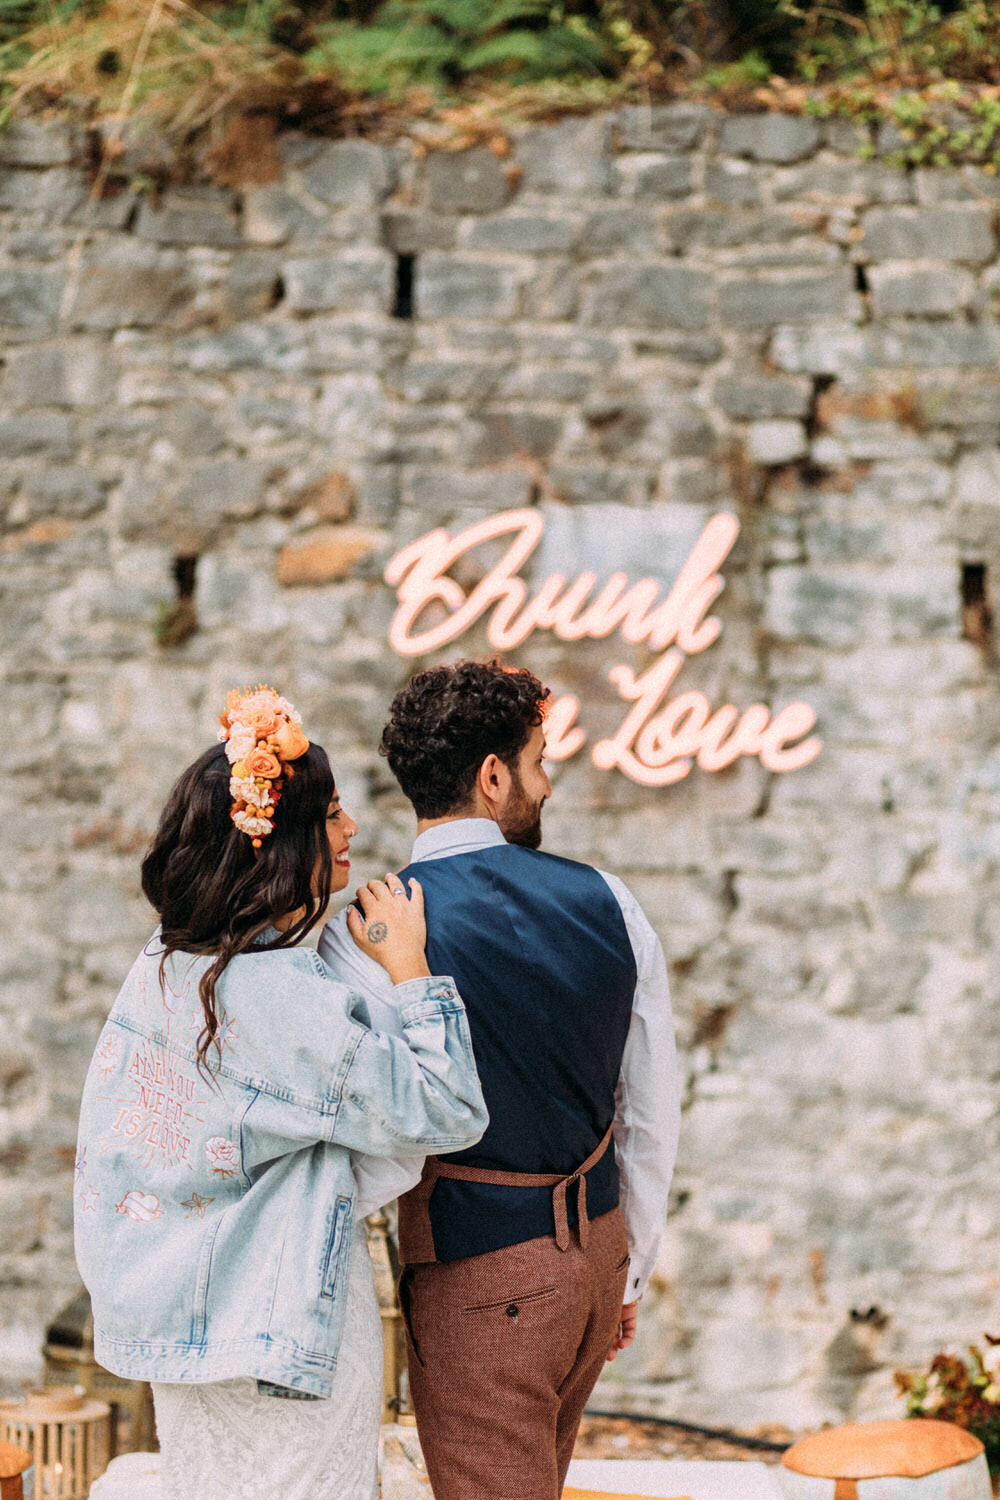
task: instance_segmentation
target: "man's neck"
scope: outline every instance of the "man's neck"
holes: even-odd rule
[[[493,822],[497,822],[496,818],[492,816],[488,808],[474,805],[462,810],[436,818],[418,818],[417,829],[418,836],[433,828],[449,823],[464,820],[481,818]]]

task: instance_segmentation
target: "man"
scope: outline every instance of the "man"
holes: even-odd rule
[[[679,1093],[665,962],[655,933],[622,881],[579,863],[540,852],[542,806],[552,790],[543,763],[546,689],[532,673],[492,663],[461,662],[424,671],[395,697],[380,748],[418,816],[418,835],[403,880],[415,874],[425,890],[430,968],[453,975],[464,1001],[491,1124],[478,1144],[462,1153],[395,1166],[395,1185],[375,1162],[358,1162],[361,1198],[375,1204],[400,1189],[401,1302],[406,1320],[410,1381],[423,1451],[436,1500],[558,1500],[582,1413],[604,1362],[634,1341],[638,1303],[659,1254],[679,1125]],[[368,998],[374,1025],[389,1030],[395,1022],[382,971],[355,946],[341,916],[324,929],[319,951]]]

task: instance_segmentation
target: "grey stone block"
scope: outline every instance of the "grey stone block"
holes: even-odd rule
[[[605,327],[634,326],[645,328],[700,328],[708,323],[713,289],[713,278],[708,274],[683,266],[649,263],[617,265],[604,272],[597,280],[585,311],[585,322]]]
[[[618,164],[619,190],[624,196],[663,201],[681,199],[690,195],[693,187],[692,163],[690,158],[645,152],[620,158]]]
[[[83,159],[86,145],[85,133],[81,127],[57,121],[24,119],[11,121],[0,132],[0,165],[33,168],[45,168],[73,163]]]
[[[238,319],[252,318],[264,314],[279,303],[285,290],[282,274],[282,261],[278,252],[248,251],[232,257],[226,284],[226,303],[229,314]]]
[[[494,393],[505,367],[489,362],[464,359],[423,359],[415,358],[407,362],[402,372],[400,384],[405,399],[413,402],[482,401]]]
[[[778,466],[788,464],[804,457],[809,449],[805,429],[801,422],[785,419],[770,419],[751,422],[747,436],[747,456],[751,462],[764,466]]]
[[[803,159],[813,154],[820,144],[821,132],[818,122],[810,118],[771,113],[767,114],[730,116],[722,123],[721,150],[725,153],[767,162],[788,163]]]
[[[880,163],[856,161],[817,161],[780,171],[774,177],[774,195],[778,202],[793,200],[822,203],[875,204],[911,203],[914,199],[912,179],[903,171]]]
[[[62,281],[61,272],[29,270],[18,268],[0,267],[0,325],[37,334],[54,331],[59,310]]]
[[[865,363],[898,367],[912,366],[925,367],[994,367],[1000,357],[1000,333],[994,324],[936,321],[922,322],[915,319],[898,328],[873,327],[865,331]]]
[[[649,408],[639,399],[630,400],[624,392],[620,397],[594,397],[587,403],[582,415],[591,433],[594,444],[602,458],[615,458],[632,453],[648,428],[650,417]],[[704,427],[704,418],[699,412],[695,417]],[[683,421],[678,419],[678,429],[683,431]]]
[[[513,410],[481,412],[472,425],[472,438],[468,454],[468,463],[476,465],[505,461],[521,455],[544,459],[550,456],[561,435],[563,423],[561,418],[539,414],[532,411],[511,409]]]
[[[766,328],[777,324],[815,321],[830,317],[850,319],[854,306],[853,278],[848,268],[844,267],[813,274],[789,274],[777,279],[755,278],[723,281],[720,287],[721,316],[724,322],[735,326]]]
[[[578,269],[571,261],[564,259],[551,259],[541,263],[538,270],[526,278],[522,291],[521,316],[526,319],[546,323],[563,323],[576,321],[579,309],[581,275]]]
[[[434,213],[451,214],[494,212],[505,204],[510,194],[502,163],[494,152],[485,147],[475,147],[457,152],[435,152],[425,159],[427,207]]]
[[[59,256],[63,248],[62,242],[57,236],[36,230],[29,230],[11,234],[6,245],[8,255],[13,259],[22,259],[34,261],[53,261]]]
[[[758,420],[770,418],[801,418],[807,416],[811,402],[811,386],[807,382],[776,378],[762,374],[755,377],[739,375],[718,380],[713,388],[713,400],[726,415],[736,420]]]
[[[702,246],[720,249],[738,249],[749,246],[756,247],[767,244],[780,244],[813,232],[820,227],[822,216],[819,211],[811,212],[806,210],[761,213],[741,212],[737,209],[681,209],[670,213],[666,225],[667,235],[674,246],[683,251]]]
[[[330,205],[353,204],[378,205],[394,190],[397,179],[396,163],[392,154],[387,148],[358,140],[336,142],[324,145],[313,156],[303,173],[303,179],[309,192],[321,201]]]
[[[958,167],[918,168],[914,175],[917,201],[923,204],[932,205],[951,202],[982,202],[988,199],[995,200],[1000,199],[1000,177],[969,165]]]
[[[285,305],[294,312],[309,313],[323,310],[342,309],[346,311],[389,311],[392,303],[394,279],[392,266],[388,255],[359,255],[351,258],[332,254],[286,261],[284,268]]]
[[[706,195],[709,200],[735,206],[756,206],[761,200],[759,173],[751,163],[739,160],[716,159],[709,162],[706,169]]]
[[[497,380],[494,393],[501,399],[528,401],[550,401],[577,404],[588,395],[598,372],[588,367],[574,368],[567,366],[533,368],[521,363],[507,371]]]
[[[89,470],[79,466],[53,465],[27,476],[22,487],[22,493],[29,506],[32,518],[51,515],[76,518],[91,515],[105,504],[105,495],[101,486]]]
[[[76,446],[72,421],[62,413],[38,411],[0,419],[0,454],[6,459],[38,454],[57,460],[72,457]]]
[[[769,357],[778,369],[795,374],[845,376],[858,371],[868,362],[869,350],[864,331],[859,328],[845,328],[835,323],[815,328],[787,326],[777,330],[770,344]]]
[[[843,155],[857,157],[872,144],[872,133],[868,124],[848,118],[833,117],[822,121],[822,131],[824,144],[832,150]]]
[[[110,120],[97,123],[97,129],[103,148],[111,147],[115,176],[129,177],[136,173],[159,180],[168,180],[177,163],[175,145],[153,120],[133,117],[123,121]]]
[[[248,240],[258,245],[277,246],[297,237],[308,238],[321,232],[323,221],[298,197],[281,184],[249,185],[243,192],[243,235]]]
[[[876,317],[908,316],[925,317],[953,315],[972,305],[977,295],[977,284],[969,270],[948,265],[931,268],[914,268],[905,264],[874,266],[869,270],[869,283]]]
[[[507,265],[433,252],[422,257],[418,264],[415,288],[415,303],[417,315],[422,318],[507,318],[515,315],[518,302],[518,286],[515,271]]]
[[[635,506],[646,504],[650,497],[650,479],[643,469],[612,466],[602,463],[565,465],[557,464],[549,468],[549,476],[559,498],[570,504],[584,506],[602,504],[615,504]]]
[[[407,473],[406,486],[409,501],[421,514],[435,521],[447,522],[457,513],[480,510],[486,513],[519,507],[528,503],[531,486],[531,477],[527,469],[487,469],[476,472],[461,471],[450,466],[413,467]]]
[[[85,251],[75,281],[69,317],[72,327],[108,330],[117,328],[168,325],[186,321],[193,311],[194,287],[188,263],[183,255],[175,251],[160,251],[152,246],[136,243],[101,242]]]
[[[578,230],[578,220],[571,218],[525,214],[507,214],[475,220],[469,227],[469,232],[464,242],[467,249],[533,254],[568,252],[573,248]]]
[[[930,208],[873,209],[864,215],[862,249],[865,256],[873,260],[904,260],[927,259],[950,261],[964,261],[981,264],[995,257],[997,246],[990,209],[978,205]]]
[[[155,204],[145,200],[140,209],[135,231],[139,238],[164,244],[183,245],[232,246],[240,242],[240,233],[232,197],[228,195],[201,196],[170,189]]]
[[[214,455],[226,446],[227,437],[217,410],[197,402],[180,400],[171,403],[162,419],[162,432],[177,453],[187,458],[204,458]]]
[[[650,209],[631,205],[617,205],[612,208],[599,209],[588,216],[581,230],[578,249],[585,257],[607,257],[624,250],[631,254],[649,255],[665,248],[666,239],[654,214]]]
[[[165,543],[196,550],[213,542],[226,521],[247,519],[259,513],[263,505],[267,465],[240,459],[196,460],[183,477],[173,475],[163,480],[145,470],[129,475],[120,491],[117,508],[118,531],[124,540]]]
[[[954,496],[957,503],[962,506],[982,506],[991,508],[995,512],[1000,511],[1000,453],[994,448],[965,454],[959,460],[956,471]]]
[[[435,215],[418,211],[394,210],[383,214],[381,222],[383,243],[396,254],[414,255],[428,250],[452,248],[456,242],[458,218]]]
[[[959,599],[953,568],[930,563],[922,566],[886,568],[874,575],[856,568],[830,569],[786,567],[772,569],[768,576],[767,627],[776,637],[836,646],[860,645],[877,635],[890,639],[914,639],[955,634]]]
[[[706,134],[721,118],[720,114],[706,105],[679,103],[667,105],[629,105],[620,110],[615,119],[616,144],[628,151],[655,150],[690,151],[702,142]]]
[[[19,226],[24,227],[30,223],[61,223],[72,217],[88,198],[87,187],[81,172],[66,168],[56,167],[43,171],[11,168],[0,170],[0,211],[5,210],[18,216]]]
[[[113,400],[116,380],[115,361],[109,349],[103,344],[64,338],[57,348],[23,349],[9,355],[8,380],[13,404],[21,406],[33,405],[79,407],[98,407]]]
[[[611,126],[608,120],[599,115],[583,119],[571,119],[533,130],[518,141],[517,158],[524,170],[523,189],[530,192],[557,193],[565,196],[587,198],[612,192],[614,185],[614,173],[609,152]]]
[[[301,371],[311,367],[311,354],[309,338],[301,325],[285,322],[248,323],[219,333],[191,336],[177,341],[174,357],[177,364],[203,374],[230,371],[244,368],[286,371]]]
[[[118,179],[110,179],[100,197],[96,198],[89,193],[81,194],[66,216],[67,223],[89,230],[125,230],[129,228],[138,207],[144,199],[139,193],[127,187]]]

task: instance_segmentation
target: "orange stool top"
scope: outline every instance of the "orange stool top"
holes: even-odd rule
[[[800,1440],[785,1452],[781,1461],[786,1468],[803,1475],[823,1478],[859,1480],[886,1477],[918,1478],[970,1461],[984,1451],[983,1444],[970,1433],[954,1424],[925,1418],[911,1418],[847,1425],[819,1432]]]

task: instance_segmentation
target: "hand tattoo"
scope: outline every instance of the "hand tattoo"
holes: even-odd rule
[[[374,945],[381,944],[386,938],[388,934],[388,929],[385,922],[379,921],[371,924],[367,929],[366,935],[369,942]]]

